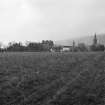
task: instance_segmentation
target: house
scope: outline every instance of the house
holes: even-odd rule
[[[71,45],[54,45],[53,48],[50,49],[51,52],[68,52],[72,51],[73,52],[75,48],[75,42],[73,40],[73,45],[69,46]]]
[[[49,50],[52,52],[61,52],[62,48],[62,46],[56,45],[55,45]]]
[[[61,52],[67,52],[72,51],[73,47],[71,46],[62,46]]]

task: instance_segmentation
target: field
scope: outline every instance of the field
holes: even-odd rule
[[[34,53],[29,52],[25,53],[21,53],[17,52],[19,53],[1,53],[0,56],[0,105],[104,105],[105,103],[105,52],[89,53],[37,53],[32,52]]]

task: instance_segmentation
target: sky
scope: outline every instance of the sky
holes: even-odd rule
[[[95,33],[105,33],[105,0],[0,0],[0,42],[7,43],[11,41],[17,41],[15,42],[22,41],[20,42],[31,41],[51,40],[55,41],[56,40],[61,40],[68,39],[85,36],[89,35],[93,35]]]

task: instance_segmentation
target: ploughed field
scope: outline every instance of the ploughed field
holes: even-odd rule
[[[0,105],[105,105],[105,52],[89,53],[37,53],[33,53],[29,52],[27,53],[1,53],[0,56]]]

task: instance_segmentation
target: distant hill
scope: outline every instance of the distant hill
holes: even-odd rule
[[[65,40],[55,41],[55,44],[60,45],[72,45],[73,41],[74,40],[77,46],[78,43],[84,43],[88,45],[90,45],[94,42],[93,41],[94,36],[86,36],[84,37],[72,39],[69,39]],[[105,34],[99,34],[97,35],[98,43],[103,44],[105,45]]]

